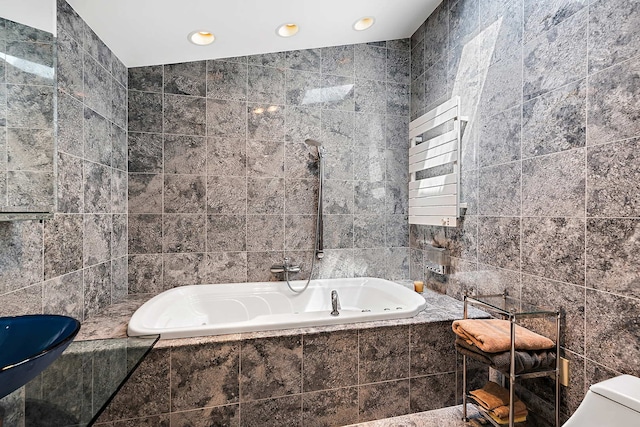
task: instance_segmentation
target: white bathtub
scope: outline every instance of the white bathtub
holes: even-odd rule
[[[383,279],[373,278],[356,278],[352,279],[330,279],[312,280],[307,290],[301,294],[295,294],[289,290],[284,282],[247,283],[185,286],[166,291],[152,298],[135,312],[128,325],[128,336],[159,335],[164,339],[180,338],[283,329],[412,317],[424,309],[426,304],[422,296],[403,286]],[[339,316],[331,316],[331,290],[337,290],[341,307]],[[302,288],[307,281],[293,281],[292,286],[297,289]]]

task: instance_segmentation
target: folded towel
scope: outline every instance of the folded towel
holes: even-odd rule
[[[473,344],[481,350],[487,353],[497,353],[509,351],[511,347],[510,332],[510,321],[497,319],[466,319],[454,321],[452,327],[454,332],[469,344]],[[515,349],[529,351],[541,350],[553,348],[555,345],[553,341],[545,337],[520,326],[516,325],[516,330]]]
[[[499,407],[504,406],[509,404],[510,395],[508,390],[493,381],[489,381],[480,389],[471,391],[470,394],[479,405],[488,410],[492,410]],[[516,402],[520,401],[516,396]]]
[[[501,425],[505,425],[509,423],[509,419],[508,416],[505,418],[500,418],[496,416],[492,413],[490,412],[489,414],[492,419],[497,423]],[[514,423],[521,423],[525,422],[528,414],[523,415],[525,416],[516,416],[514,419]]]
[[[488,353],[484,352],[477,347],[473,345],[468,344],[464,339],[456,338],[455,343],[455,348],[459,353],[489,365],[499,371],[504,373],[508,373],[510,368],[510,351],[499,353]],[[545,350],[531,352],[521,351],[515,351],[515,373],[518,374],[537,370],[554,369],[556,362],[556,352]]]
[[[521,417],[525,417],[529,414],[526,406],[523,402],[518,400],[514,404],[515,417],[517,418]],[[497,417],[497,418],[506,419],[508,420],[509,414],[509,405],[505,405],[494,409],[489,412]]]

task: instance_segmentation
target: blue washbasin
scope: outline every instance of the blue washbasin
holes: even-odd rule
[[[40,373],[59,357],[72,341],[80,329],[80,323],[71,317],[54,315],[25,315],[14,317],[0,317],[0,399],[24,385]]]

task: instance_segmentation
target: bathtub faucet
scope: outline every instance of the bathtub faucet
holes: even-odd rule
[[[340,314],[338,310],[341,308],[340,305],[338,294],[336,290],[332,290],[331,293],[332,312],[330,314],[333,316],[337,316]]]
[[[282,273],[288,274],[289,273],[297,273],[301,270],[300,266],[290,264],[290,261],[288,257],[285,257],[282,265],[276,264],[272,265],[270,269],[271,273],[277,274]]]

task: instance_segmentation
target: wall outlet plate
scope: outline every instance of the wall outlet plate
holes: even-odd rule
[[[560,365],[559,380],[561,385],[567,387],[569,386],[570,375],[569,374],[569,368],[570,362],[568,359],[561,357],[560,360]]]

